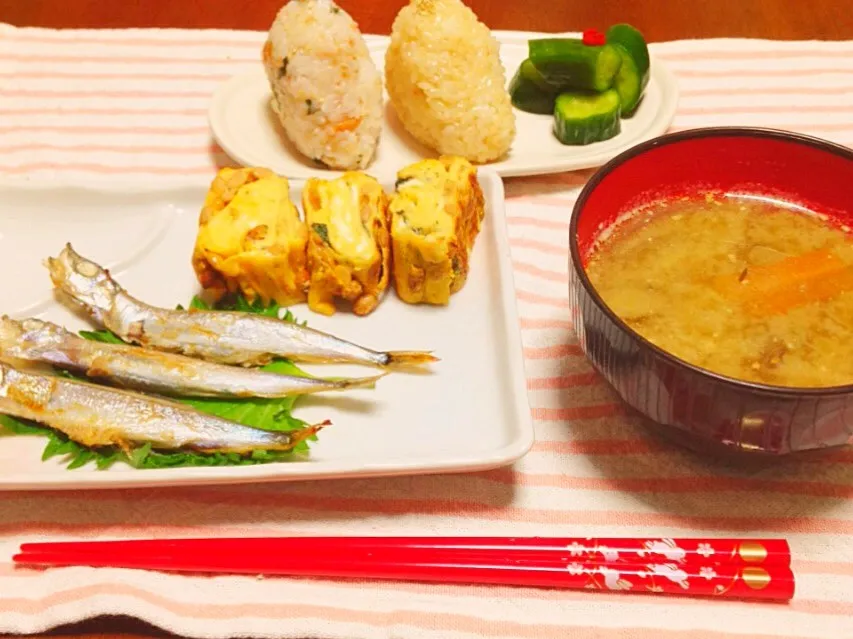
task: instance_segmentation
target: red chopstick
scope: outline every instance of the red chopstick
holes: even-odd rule
[[[794,583],[787,543],[781,540],[655,540],[512,538],[431,538],[427,537],[309,538],[292,537],[275,539],[198,539],[134,541],[25,543],[14,559],[19,564],[50,566],[84,566],[134,568],[184,572],[261,574],[318,577],[407,580],[452,583],[471,583],[644,592],[784,601],[793,597]]]
[[[525,554],[543,552],[558,553],[571,560],[648,564],[657,561],[671,561],[679,564],[716,565],[727,563],[738,565],[790,565],[791,557],[789,545],[784,539],[703,539],[691,538],[669,539],[509,537],[282,537],[278,538],[258,538],[184,539],[25,543],[21,547],[21,552],[79,552],[151,554],[176,553],[231,553],[269,555],[289,553],[329,553],[350,554],[356,550],[376,552],[381,549],[418,551],[437,550],[468,551],[472,553],[501,551],[509,553]]]

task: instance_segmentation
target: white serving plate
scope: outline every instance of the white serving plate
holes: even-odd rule
[[[584,146],[569,146],[560,144],[552,133],[553,118],[548,115],[531,114],[515,109],[517,133],[507,158],[487,165],[503,177],[542,174],[583,169],[602,165],[618,154],[640,142],[663,134],[673,121],[678,101],[678,90],[675,78],[663,62],[652,56],[651,77],[642,102],[633,116],[621,121],[622,131],[612,139]],[[263,166],[289,177],[304,179],[314,176],[335,175],[335,171],[323,170],[297,152],[287,139],[269,104],[271,92],[260,62],[257,67],[227,80],[215,91],[209,111],[209,120],[213,136],[228,155],[245,166]],[[386,98],[385,121],[376,156],[366,171],[380,179],[391,179],[401,167],[424,158],[434,157],[435,153],[419,144],[403,128]],[[501,44],[501,56],[508,83],[527,54],[527,40],[538,37],[576,36],[579,34],[549,34],[526,32],[492,31]],[[383,70],[388,37],[368,35],[365,39],[378,69]]]
[[[295,414],[310,422],[332,419],[333,425],[322,432],[308,460],[255,466],[136,470],[120,463],[106,471],[96,471],[93,466],[68,471],[58,460],[40,461],[45,439],[31,436],[0,436],[0,490],[107,488],[313,479],[482,470],[508,464],[525,454],[534,441],[506,228],[502,180],[494,172],[479,171],[487,208],[483,229],[474,248],[469,281],[446,308],[404,305],[391,290],[376,311],[364,319],[345,312],[329,318],[311,313],[304,304],[291,309],[309,325],[371,347],[387,350],[412,349],[433,350],[441,359],[430,374],[392,374],[382,379],[375,389],[304,397]],[[40,187],[17,183],[0,182],[0,265],[3,312],[15,317],[36,315],[75,329],[87,328],[87,322],[53,299],[52,287],[42,259],[58,253],[69,240],[79,252],[111,269],[117,280],[133,295],[152,304],[168,307],[188,302],[199,289],[190,262],[199,211],[209,182],[204,180],[161,191],[114,184],[102,187]],[[370,368],[314,366],[305,369],[333,374],[365,374]],[[292,182],[292,201],[300,202],[302,183]]]

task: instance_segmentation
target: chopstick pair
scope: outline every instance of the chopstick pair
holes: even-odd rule
[[[655,539],[502,537],[286,537],[264,538],[189,539],[35,543],[23,544],[14,561],[20,564],[48,566],[84,566],[134,568],[186,572],[254,574],[357,579],[382,579],[452,583],[508,585],[725,597],[764,600],[787,600],[793,596],[794,584],[789,545],[782,539]]]

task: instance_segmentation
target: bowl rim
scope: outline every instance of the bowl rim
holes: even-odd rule
[[[718,137],[751,137],[786,141],[811,147],[827,153],[837,155],[853,163],[853,149],[811,135],[771,128],[741,126],[727,126],[689,129],[662,135],[640,143],[620,153],[598,169],[583,187],[573,207],[569,228],[570,261],[578,280],[594,303],[612,322],[659,358],[718,383],[759,394],[788,398],[795,396],[825,397],[853,394],[853,383],[839,386],[813,387],[778,386],[738,379],[717,373],[690,363],[659,347],[639,334],[609,308],[589,279],[584,268],[577,239],[578,220],[590,196],[603,180],[618,167],[649,151],[659,147],[699,138]]]

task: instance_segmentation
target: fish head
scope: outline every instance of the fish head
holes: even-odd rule
[[[33,318],[29,318],[17,323],[20,325],[20,337],[21,341],[37,346],[59,346],[71,335],[70,332],[58,325]]]
[[[21,357],[25,351],[29,351],[22,322],[14,320],[4,314],[0,320],[0,360],[9,363],[13,363]]]
[[[76,253],[69,242],[56,258],[47,258],[45,264],[49,271],[52,282],[57,289],[78,304],[84,306],[89,313],[99,320],[111,310],[115,300],[121,290],[111,277],[106,269]]]
[[[26,355],[40,352],[61,350],[67,339],[71,334],[63,328],[54,324],[33,318],[21,320],[15,320],[5,315],[0,318],[0,357],[21,357]]]
[[[4,350],[21,342],[24,338],[25,331],[21,322],[13,319],[4,314],[0,319],[0,350]]]

